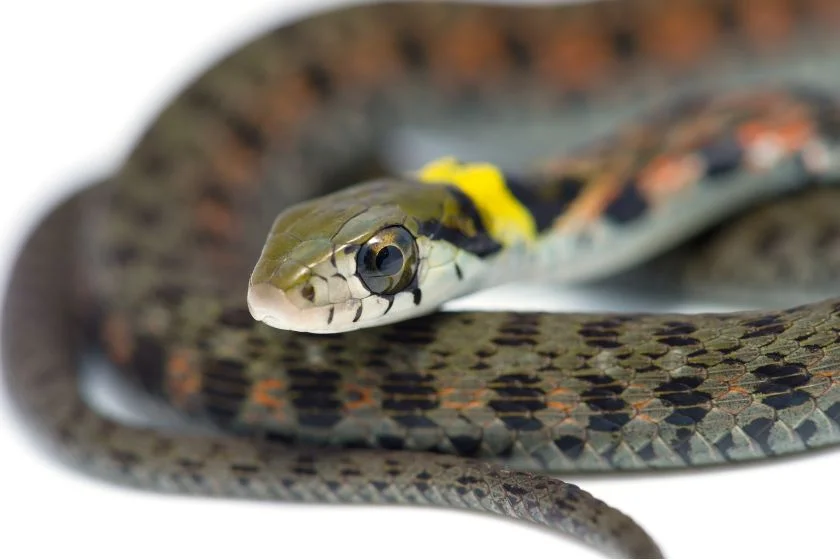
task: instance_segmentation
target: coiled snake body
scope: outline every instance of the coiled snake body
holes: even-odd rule
[[[544,162],[515,173],[493,164],[492,205],[468,172],[477,168],[449,162],[420,174],[419,183],[439,184],[447,212],[410,230],[419,246],[454,246],[459,282],[473,273],[509,278],[480,266],[490,263],[524,274],[532,270],[575,281],[616,271],[679,242],[715,221],[761,198],[837,175],[840,111],[832,92],[840,78],[840,13],[834,3],[809,0],[764,4],[734,0],[630,0],[541,8],[404,3],[349,8],[288,25],[251,43],[200,78],[163,112],[115,178],[72,197],[42,222],[20,254],[5,303],[3,333],[6,384],[26,421],[66,459],[84,470],[122,483],[170,491],[304,501],[411,503],[468,507],[530,520],[582,539],[611,555],[656,556],[659,548],[630,519],[586,493],[540,472],[609,470],[702,465],[761,458],[835,444],[840,438],[839,344],[840,302],[833,300],[772,312],[687,316],[484,313],[437,314],[379,327],[326,336],[278,331],[253,320],[244,296],[254,262],[286,262],[262,247],[278,211],[380,171],[371,157],[401,127],[440,125],[466,130],[490,120],[499,126],[550,123],[536,154],[518,154],[510,167],[537,154]],[[78,336],[81,324],[102,343],[112,363],[144,388],[185,413],[211,421],[228,434],[216,437],[184,436],[122,425],[98,414],[78,395],[78,363],[91,338]],[[375,206],[388,181],[368,187],[337,214],[329,206],[317,220],[279,232],[293,237],[309,227],[318,239],[336,239],[336,229]],[[427,278],[404,294],[388,294],[378,317],[437,301]],[[367,321],[371,306],[325,312],[322,323]],[[838,234],[829,226],[813,239],[819,255]],[[816,279],[794,265],[783,272],[804,285]],[[316,303],[324,292],[309,285],[301,299]],[[251,282],[269,284],[258,265]],[[773,245],[764,236],[751,249]]]

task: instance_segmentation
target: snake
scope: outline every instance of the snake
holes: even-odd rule
[[[840,8],[830,0],[619,0],[544,6],[396,2],[338,8],[280,25],[230,54],[191,83],[158,115],[116,174],[70,196],[41,220],[19,253],[5,297],[2,330],[5,387],[26,425],[61,461],[104,480],[164,492],[286,501],[433,505],[484,511],[543,525],[615,557],[660,557],[663,551],[634,520],[556,474],[684,468],[756,460],[826,447],[840,442],[840,300],[831,294],[831,246],[839,236],[831,186],[840,174],[840,100],[834,94],[840,74]],[[528,278],[578,284],[611,277],[706,236],[689,268],[710,282],[728,277],[735,288],[784,281],[809,299],[787,306],[704,314],[493,312],[438,312],[447,301],[479,290]],[[119,377],[212,432],[195,434],[118,422],[87,402],[79,386],[86,354],[101,353]],[[400,142],[399,131],[411,127],[464,136],[478,157],[443,154],[407,171],[395,171],[380,155]]]

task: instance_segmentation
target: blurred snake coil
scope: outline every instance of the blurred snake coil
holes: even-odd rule
[[[125,485],[162,491],[286,501],[415,504],[475,509],[541,524],[613,556],[658,557],[661,549],[632,519],[553,474],[692,467],[768,458],[837,444],[840,437],[840,300],[831,292],[840,270],[840,200],[832,187],[840,173],[840,7],[832,0],[619,0],[543,6],[399,2],[345,7],[285,24],[241,47],[191,83],[161,112],[116,174],[69,197],[38,224],[18,256],[5,299],[2,330],[5,385],[26,425],[62,459],[87,473]],[[691,242],[692,272],[702,283],[779,289],[810,299],[785,307],[719,314],[435,312],[450,297],[522,278],[584,283],[620,273]],[[125,425],[91,408],[79,390],[83,358],[98,351],[131,384],[213,432],[207,436]],[[381,159],[401,130],[441,130],[470,138],[472,159],[437,159],[419,172],[391,172]]]

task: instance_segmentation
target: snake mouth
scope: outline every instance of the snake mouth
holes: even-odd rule
[[[319,307],[313,307],[304,310],[299,307],[282,291],[269,284],[249,285],[247,296],[247,303],[249,311],[254,319],[276,329],[304,332],[328,332],[328,309]]]

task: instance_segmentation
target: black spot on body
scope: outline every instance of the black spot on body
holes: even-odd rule
[[[740,337],[743,339],[748,339],[755,338],[763,336],[772,336],[782,334],[786,330],[784,325],[776,324],[772,325],[769,325],[744,334]]]
[[[392,417],[396,422],[408,428],[433,428],[438,427],[436,423],[427,417],[417,414],[413,414],[409,415],[396,415]]]
[[[329,97],[333,92],[334,87],[332,77],[328,71],[322,66],[318,64],[312,63],[305,67],[303,71],[306,80],[309,85],[320,97],[325,98]]]
[[[581,397],[591,410],[613,412],[624,410],[626,406],[624,401],[618,396],[623,389],[620,387],[609,388],[597,387],[582,392]]]
[[[404,449],[405,445],[404,439],[399,436],[383,434],[380,434],[377,438],[378,445],[385,449],[396,450],[400,450]]]
[[[792,390],[786,386],[770,383],[763,383],[755,390],[758,395],[763,393],[768,395],[763,397],[762,402],[772,407],[777,410],[781,410],[800,405],[805,403],[811,400],[811,396],[807,392],[800,390]]]
[[[658,341],[669,346],[676,347],[699,345],[700,341],[695,338],[684,336],[669,336],[658,339]]]
[[[248,121],[242,116],[230,114],[224,119],[227,126],[241,144],[255,152],[261,152],[265,150],[267,144],[267,140],[262,132],[255,124]]]
[[[176,306],[182,301],[187,291],[182,286],[165,284],[158,287],[155,291],[155,297],[168,306]]]
[[[635,182],[629,180],[622,188],[618,196],[608,204],[604,211],[605,218],[611,221],[621,224],[629,223],[638,219],[646,213],[648,209],[648,204]]]
[[[728,432],[718,440],[714,445],[725,457],[729,457],[729,453],[734,447],[734,441],[731,432]]]
[[[649,462],[653,461],[656,457],[652,444],[648,443],[643,446],[636,452],[639,457],[645,462]]]
[[[513,495],[518,496],[523,496],[528,494],[528,489],[508,483],[504,483],[503,486],[504,490]]]
[[[423,44],[413,36],[406,34],[401,34],[398,42],[397,49],[407,67],[414,69],[422,69],[427,66],[428,56],[425,48]]]
[[[479,438],[468,436],[449,436],[449,440],[459,456],[475,456],[480,450],[481,439]]]
[[[555,444],[565,456],[573,460],[577,460],[581,455],[585,447],[585,442],[579,438],[567,435],[560,437],[554,441]]]
[[[767,382],[783,386],[792,389],[801,387],[810,381],[811,375],[807,373],[804,365],[796,363],[790,363],[786,364],[770,364],[757,367],[753,372],[756,376]],[[761,385],[758,390],[762,390]]]
[[[163,348],[155,338],[143,335],[136,337],[131,364],[132,368],[138,376],[143,387],[154,394],[162,394],[163,388],[163,374],[165,366],[165,353]]]
[[[228,308],[222,312],[219,319],[221,324],[228,327],[243,329],[251,328],[255,324],[255,320],[247,309],[243,308]]]
[[[817,433],[817,427],[815,422],[809,419],[804,421],[798,426],[795,429],[795,430],[805,443],[808,444],[812,436]]]
[[[139,256],[139,252],[136,246],[130,245],[125,245],[123,246],[115,246],[110,249],[108,253],[107,260],[114,264],[122,266],[127,265],[137,260]]]
[[[524,206],[528,209],[534,219],[538,232],[542,232],[550,228],[558,217],[564,213],[579,196],[586,184],[583,179],[571,177],[562,177],[556,181],[543,185],[537,183],[545,178],[529,178],[510,175],[505,175],[505,183],[510,193]]]
[[[739,169],[743,162],[744,152],[742,147],[735,137],[727,137],[723,139],[703,147],[699,150],[699,154],[705,162],[707,168],[706,173],[709,178],[715,179],[723,177]],[[713,185],[721,184],[713,182]]]
[[[840,424],[840,403],[836,403],[824,411],[828,417],[836,423]]]
[[[637,43],[636,34],[632,31],[625,29],[619,29],[614,32],[612,39],[613,50],[617,58],[626,60],[635,57],[637,50]]]
[[[681,407],[675,409],[669,416],[665,418],[665,421],[673,425],[679,425],[684,426],[693,425],[700,422],[707,415],[708,411],[707,409],[699,407]]]
[[[589,417],[588,428],[596,431],[607,432],[617,432],[630,421],[630,415],[623,413],[618,413],[614,414],[596,414]]]

